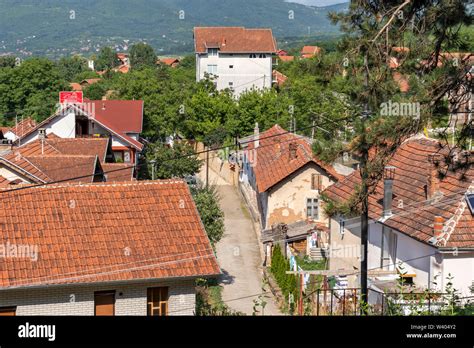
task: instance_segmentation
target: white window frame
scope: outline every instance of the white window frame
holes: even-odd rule
[[[217,75],[217,71],[218,67],[217,64],[208,64],[207,67],[207,73],[211,75]],[[214,71],[211,71],[212,70]]]
[[[319,220],[319,213],[320,215],[319,208],[319,198],[314,198],[310,197],[312,198],[306,198],[306,215],[308,219],[317,220]],[[310,215],[310,211],[309,207],[311,207],[311,213]],[[315,211],[316,209],[316,213],[315,215]]]
[[[208,53],[208,56],[211,57],[217,57],[218,55],[218,49],[216,48],[209,48],[207,49]]]

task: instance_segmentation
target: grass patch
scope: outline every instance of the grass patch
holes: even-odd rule
[[[325,270],[326,268],[326,261],[325,259],[316,261],[315,260],[311,260],[308,256],[300,257],[301,256],[296,256],[296,261],[298,266],[299,266],[304,270]]]

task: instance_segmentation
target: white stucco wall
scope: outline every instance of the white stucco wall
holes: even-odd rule
[[[451,281],[455,289],[460,291],[463,296],[470,296],[472,295],[469,290],[469,286],[474,286],[474,252],[470,252],[466,253],[460,251],[456,257],[451,253],[444,254],[443,271],[443,281],[445,286],[448,281],[448,277],[450,274],[453,278]]]
[[[204,75],[208,70],[208,64],[217,65],[217,88],[221,90],[226,88],[230,88],[229,82],[233,83],[235,95],[239,95],[244,91],[253,87],[260,89],[265,88],[270,88],[272,85],[272,55],[266,52],[266,58],[260,58],[257,52],[257,58],[249,58],[250,54],[219,54],[216,56],[209,56],[206,54],[196,54],[196,73],[197,81],[204,79]]]
[[[340,220],[342,217],[337,216],[330,219],[330,234],[329,265],[329,270],[354,270],[354,272],[360,269],[361,258],[360,241],[360,226],[357,219],[354,219],[346,222],[348,228],[341,229]],[[359,287],[357,275],[354,274],[347,277],[349,287]],[[350,222],[353,226],[349,226]]]
[[[402,261],[417,275],[412,279],[419,288],[445,291],[449,273],[453,277],[452,281],[455,287],[465,296],[469,295],[469,286],[473,285],[474,277],[474,252],[468,253],[458,252],[457,256],[451,252],[441,252],[436,248],[416,240],[400,232],[392,230],[397,236],[396,263]],[[353,226],[345,229],[343,236],[340,232],[339,217],[333,217],[330,222],[330,236],[331,250],[345,250],[347,254],[334,256],[330,255],[329,266],[331,270],[360,268],[360,257],[356,257],[350,253],[360,242],[360,225],[356,220],[352,220]],[[382,224],[371,221],[369,227],[368,269],[378,269],[381,265]],[[358,286],[356,277],[349,277],[349,286]],[[349,226],[349,220],[345,226]]]
[[[54,133],[61,138],[75,138],[76,131],[75,126],[76,125],[74,112],[69,112],[65,114],[58,116],[42,127],[46,129],[46,134]],[[24,144],[29,143],[37,139],[38,139],[38,130],[23,139],[21,143]]]

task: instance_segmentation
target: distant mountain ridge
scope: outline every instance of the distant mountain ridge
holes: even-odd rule
[[[311,7],[282,0],[80,0],[0,0],[0,54],[13,53],[57,55],[72,53],[92,54],[104,45],[110,45],[121,51],[133,42],[146,41],[155,47],[158,53],[167,54],[173,53],[192,52],[192,30],[194,26],[226,26],[271,27],[276,38],[338,34],[338,28],[331,24],[326,15],[331,11],[341,11],[348,7],[346,3],[324,7]]]

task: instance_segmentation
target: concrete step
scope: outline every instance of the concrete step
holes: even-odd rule
[[[326,258],[326,250],[322,248],[311,248],[310,251],[310,258],[313,260],[321,260],[325,258]]]

